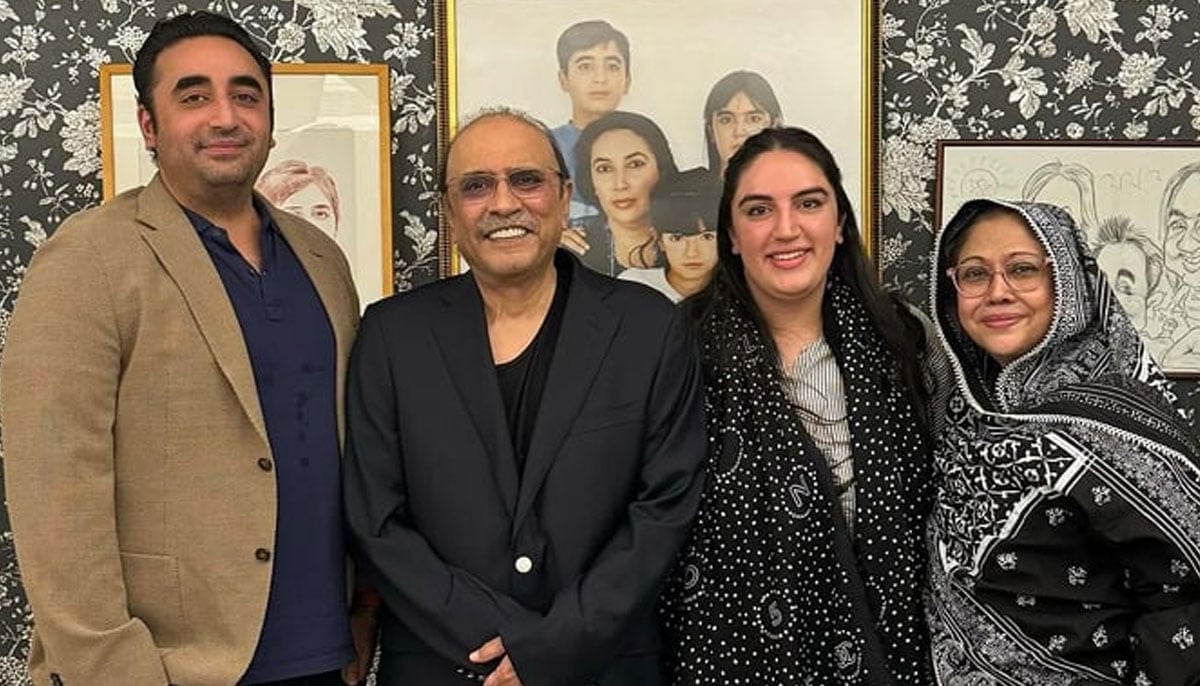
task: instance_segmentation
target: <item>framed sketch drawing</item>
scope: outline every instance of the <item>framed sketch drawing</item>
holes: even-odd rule
[[[340,64],[276,64],[272,66],[275,103],[275,144],[255,188],[268,200],[313,222],[334,237],[349,260],[363,306],[393,291],[388,83],[388,65]],[[104,199],[148,182],[157,170],[144,146],[136,118],[136,96],[130,64],[113,64],[101,66],[101,142]]]
[[[976,197],[1034,200],[1063,206],[1075,217],[1120,302],[1147,341],[1152,354],[1172,377],[1200,377],[1200,141],[1026,141],[945,141],[938,147],[935,225],[940,229],[966,200]]]
[[[872,88],[874,56],[873,4],[860,0],[809,0],[800,4],[767,0],[661,0],[654,2],[579,0],[447,0],[440,17],[442,88],[439,104],[443,146],[465,117],[486,107],[507,106],[528,112],[551,128],[575,182],[570,225],[579,229],[589,245],[583,263],[614,275],[637,264],[619,245],[621,233],[641,223],[650,237],[649,196],[668,187],[693,193],[716,210],[725,161],[747,135],[775,123],[798,125],[813,131],[830,147],[841,166],[867,244],[871,246],[874,108]],[[654,182],[617,191],[592,163],[602,156],[601,132],[621,124],[603,116],[615,110],[640,114],[624,124],[650,152]],[[451,273],[460,270],[458,257],[446,243]],[[521,26],[520,41],[496,27]],[[643,210],[633,217],[622,202]],[[600,249],[607,260],[588,261]]]

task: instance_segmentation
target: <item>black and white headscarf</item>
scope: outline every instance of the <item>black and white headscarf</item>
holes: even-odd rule
[[[705,367],[707,424],[710,450],[708,481],[697,522],[662,602],[674,685],[786,684],[879,685],[929,683],[928,646],[920,599],[925,554],[921,536],[928,507],[928,446],[910,396],[897,380],[892,357],[852,291],[831,274],[823,301],[824,334],[842,370],[855,471],[858,481],[857,524],[851,536],[840,512],[828,464],[812,443],[783,390],[780,374],[749,315],[717,286],[712,317],[701,326],[700,337]]]
[[[1085,517],[1100,542],[1096,521],[1114,522],[1137,546],[1152,542],[1177,556],[1162,562],[1162,573],[1196,592],[1200,559],[1200,450],[1167,382],[1115,298],[1070,216],[1050,205],[975,200],[966,204],[936,239],[930,305],[939,343],[949,355],[955,383],[945,408],[947,422],[935,449],[937,490],[929,537],[932,554],[929,615],[939,683],[1069,686],[1104,683],[1179,684],[1200,664],[1200,648],[1185,655],[1193,627],[1163,615],[1165,638],[1148,634],[1150,622],[1136,610],[1074,604],[1081,632],[1099,655],[1108,636],[1142,635],[1138,655],[1086,664],[1087,650],[1077,650],[1075,659],[1062,653],[1063,636],[1031,636],[1007,609],[979,599],[978,586],[995,587],[986,570],[1001,567],[1019,574],[1021,561],[1004,547],[1048,517],[1052,526],[1070,514],[1062,502]],[[1023,217],[1050,258],[1054,294],[1052,322],[1043,341],[999,371],[989,355],[967,337],[957,318],[955,288],[944,272],[951,264],[950,248],[982,213],[1001,206],[1014,210]],[[1110,540],[1112,570],[1088,569],[1062,555],[1063,576],[1078,575],[1072,582],[1106,573],[1136,577],[1158,562],[1142,548],[1121,549],[1121,541]],[[1022,611],[1038,612],[1034,593],[1015,599]],[[1047,599],[1065,595],[1045,579]],[[1200,636],[1200,607],[1193,605],[1195,630]]]

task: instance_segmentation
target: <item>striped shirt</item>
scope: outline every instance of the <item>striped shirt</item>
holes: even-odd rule
[[[850,433],[847,418],[844,387],[840,368],[829,346],[823,336],[805,348],[785,372],[783,382],[784,391],[813,442],[825,458],[831,470],[834,484],[849,529],[853,530],[855,518],[855,477]]]

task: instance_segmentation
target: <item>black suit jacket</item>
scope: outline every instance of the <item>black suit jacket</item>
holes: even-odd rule
[[[687,534],[699,502],[705,446],[701,376],[695,343],[681,313],[651,289],[593,273],[560,250],[555,263],[571,271],[568,297],[523,475],[518,473],[487,336],[482,300],[470,274],[447,279],[375,304],[364,314],[352,359],[347,394],[348,437],[345,494],[349,525],[362,552],[375,570],[388,613],[383,620],[381,684],[467,684],[463,671],[486,674],[492,666],[471,665],[467,653],[500,634],[525,686],[659,684],[659,639],[653,606],[661,583]]]

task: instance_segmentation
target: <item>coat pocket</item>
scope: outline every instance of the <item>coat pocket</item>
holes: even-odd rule
[[[127,602],[130,615],[146,624],[154,638],[155,643],[161,648],[177,644],[178,638],[184,633],[182,600],[177,558],[168,556],[121,552],[121,558],[127,594]]]

